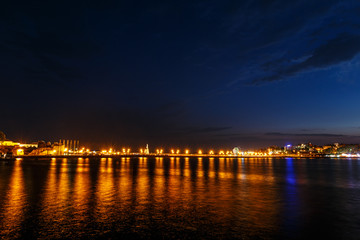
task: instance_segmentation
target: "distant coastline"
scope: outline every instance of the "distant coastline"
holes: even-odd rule
[[[38,160],[63,159],[72,159],[76,158],[83,159],[97,159],[101,158],[112,159],[119,159],[142,158],[168,158],[172,159],[187,158],[221,158],[232,159],[251,158],[255,159],[256,158],[275,158],[280,159],[284,158],[305,159],[319,159],[323,158],[352,159],[360,158],[360,156],[356,155],[302,155],[293,154],[291,155],[275,155],[267,156],[261,155],[257,156],[251,155],[244,155],[240,156],[232,155],[222,155],[216,154],[212,155],[206,154],[199,155],[199,154],[148,154],[138,154],[130,154],[116,155],[118,154],[110,155],[36,155],[16,156],[9,158],[1,158],[0,160],[5,161],[11,161],[27,159],[32,160]]]

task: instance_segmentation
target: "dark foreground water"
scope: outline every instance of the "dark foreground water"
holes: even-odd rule
[[[106,239],[110,238],[115,239],[151,238],[156,239],[277,239],[360,239],[360,160],[318,159],[284,159],[170,158],[62,159],[22,160],[8,163],[0,161],[0,239],[25,238],[52,239]]]

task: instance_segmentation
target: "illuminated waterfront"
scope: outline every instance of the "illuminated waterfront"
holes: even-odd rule
[[[44,238],[48,239],[108,238],[187,238],[196,239],[207,238],[222,238],[307,239],[312,238],[355,239],[359,236],[360,184],[360,161],[356,159],[299,159],[247,158],[147,157],[122,157],[116,158],[52,158],[40,160],[27,159],[0,163],[0,170],[0,222],[0,238]]]

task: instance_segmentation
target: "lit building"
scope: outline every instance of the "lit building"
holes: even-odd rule
[[[236,146],[233,150],[233,154],[236,156],[238,156],[240,153],[240,149],[237,147]]]
[[[20,146],[20,143],[11,141],[10,140],[6,140],[4,141],[0,141],[0,146],[12,147],[19,146]]]
[[[147,143],[146,146],[146,147],[144,151],[144,154],[149,154],[150,153],[149,148]]]

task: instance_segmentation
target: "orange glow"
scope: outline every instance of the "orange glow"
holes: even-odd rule
[[[16,150],[17,155],[24,155],[24,150],[22,149],[17,149],[17,152]]]

